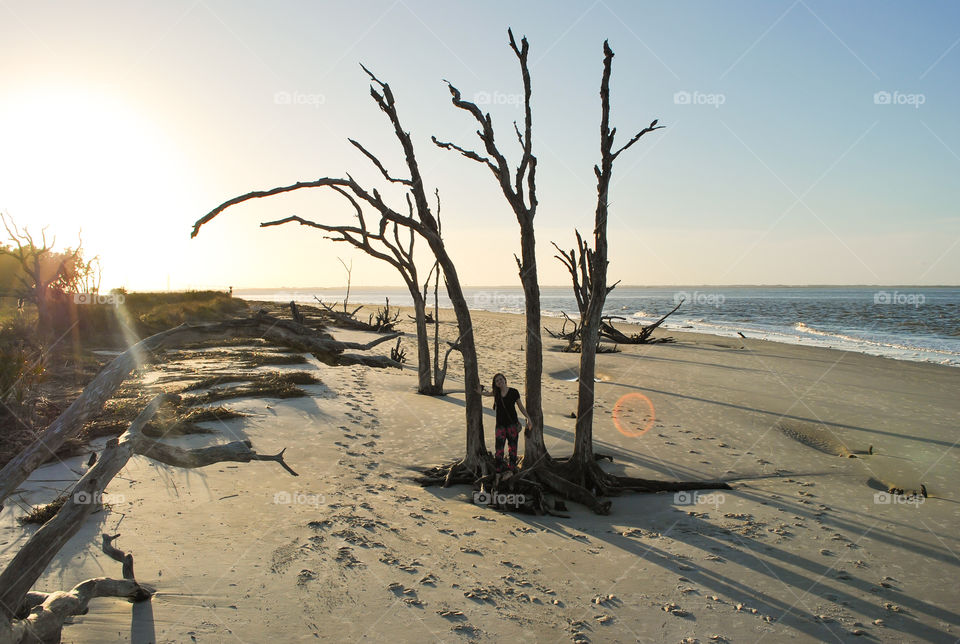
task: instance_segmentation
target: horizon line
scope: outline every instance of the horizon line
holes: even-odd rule
[[[690,287],[705,288],[774,288],[778,287],[789,288],[833,288],[856,287],[883,288],[960,288],[960,284],[911,284],[907,283],[897,284],[862,283],[858,284],[787,284],[783,283],[771,284],[693,284],[618,284],[616,288],[686,288]],[[235,292],[246,291],[337,290],[345,290],[345,286],[278,286],[276,287],[234,287]],[[408,287],[401,285],[350,285],[351,290],[362,289],[374,290],[393,289],[406,291]],[[514,284],[468,284],[461,288],[499,288],[522,289],[522,286]],[[572,286],[568,284],[564,285],[541,284],[539,288],[564,288],[572,290]],[[184,289],[187,290],[219,290],[214,288],[208,289]]]
[[[960,288],[960,284],[780,284],[665,284],[649,285],[617,284],[618,289],[661,289],[708,288],[712,289],[735,288],[821,288],[827,289],[838,288],[928,288],[941,289]],[[109,289],[101,288],[101,292],[120,288],[129,293],[164,293],[214,291],[228,292],[230,287],[220,286],[188,286],[181,288],[154,288],[140,289],[121,286]],[[233,291],[238,293],[290,291],[331,291],[344,292],[345,286],[278,286],[276,287],[233,287]],[[407,292],[407,287],[400,285],[350,285],[351,290],[393,290]],[[522,286],[514,284],[501,284],[499,285],[462,285],[463,289],[511,289],[522,290]],[[548,285],[540,285],[541,289],[572,289],[571,285]],[[0,297],[13,295],[0,293]]]

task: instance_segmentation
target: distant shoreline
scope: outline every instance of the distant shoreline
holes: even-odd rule
[[[960,289],[960,284],[954,285],[939,284],[935,285],[909,284],[732,284],[728,285],[714,284],[679,284],[641,285],[621,284],[616,287],[622,289],[647,289],[652,290],[694,288],[733,289],[756,288],[810,289],[884,288]],[[342,286],[326,286],[234,287],[234,293],[239,294],[269,293],[281,291],[344,291],[346,287]],[[351,291],[378,291],[391,290],[406,291],[406,287],[401,285],[386,285],[364,286],[351,285]],[[517,284],[502,284],[500,285],[462,285],[467,289],[521,289]],[[570,284],[556,285],[543,284],[540,289],[571,289]],[[226,290],[230,287],[219,287],[220,290]]]
[[[764,339],[785,344],[831,348],[910,361],[960,367],[960,335],[952,324],[960,310],[960,289],[948,287],[723,287],[672,287],[668,288],[620,286],[608,296],[605,313],[633,325],[651,324],[683,299],[686,304],[663,324],[663,332],[686,330],[714,336]],[[518,287],[463,288],[471,310],[519,314],[526,312],[522,290]],[[278,302],[315,303],[314,295],[330,304],[342,302],[346,289],[276,289],[252,292],[235,289],[236,296]],[[564,313],[576,318],[576,305],[569,287],[541,287],[541,310],[545,319],[562,317]],[[413,303],[406,289],[394,287],[381,289],[351,287],[350,302],[380,306],[389,298],[391,306],[409,306]],[[440,293],[440,307],[447,310],[452,306],[445,293]]]

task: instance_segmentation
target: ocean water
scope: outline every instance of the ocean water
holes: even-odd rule
[[[922,361],[960,367],[960,287],[875,287],[853,286],[817,287],[618,287],[607,296],[605,313],[624,317],[625,323],[649,324],[672,309],[682,299],[684,304],[660,328],[692,331],[723,336],[736,336],[739,331],[748,337],[787,343],[835,348],[904,360]],[[465,288],[465,294],[472,309],[523,314],[524,298],[521,287]],[[344,289],[236,290],[238,296],[253,299],[316,303],[315,296],[329,303],[343,300]],[[544,316],[562,317],[561,310],[576,318],[576,305],[570,287],[542,287],[541,304]],[[413,301],[405,288],[351,289],[350,303],[382,304],[387,296],[394,305],[409,306]],[[440,308],[450,308],[450,301],[441,291]]]

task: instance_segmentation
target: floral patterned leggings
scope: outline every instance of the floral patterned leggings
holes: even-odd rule
[[[504,469],[504,443],[508,442],[510,469],[516,470],[517,464],[517,455],[519,428],[516,424],[508,427],[495,427],[495,450],[497,472],[502,472]]]

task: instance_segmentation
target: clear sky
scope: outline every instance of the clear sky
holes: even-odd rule
[[[370,98],[361,61],[392,86],[428,185],[440,188],[445,236],[465,285],[519,284],[512,255],[519,250],[518,224],[486,168],[431,145],[429,135],[477,148],[472,119],[451,106],[443,78],[455,83],[469,99],[487,100],[504,150],[518,158],[511,122],[521,118],[519,65],[507,44],[507,26],[530,39],[535,152],[539,160],[538,256],[542,284],[564,285],[568,279],[549,242],[571,248],[574,227],[590,232],[596,196],[592,165],[598,160],[599,88],[604,38],[614,50],[612,122],[624,139],[657,117],[667,127],[643,139],[618,159],[611,191],[611,278],[630,284],[958,284],[960,275],[960,4],[797,0],[745,2],[433,2],[412,0],[347,2],[240,2],[233,0],[57,2],[0,0],[0,209],[35,230],[48,224],[61,244],[73,243],[81,227],[86,247],[103,258],[105,285],[138,289],[342,285],[345,273],[336,258],[354,259],[353,284],[400,285],[392,268],[297,226],[260,230],[259,222],[294,214],[332,222],[349,222],[353,211],[323,192],[278,198],[229,210],[189,239],[191,224],[217,204],[238,194],[323,176],[353,175],[375,185],[378,175],[345,138],[356,137],[399,174],[403,160],[388,123]]]

